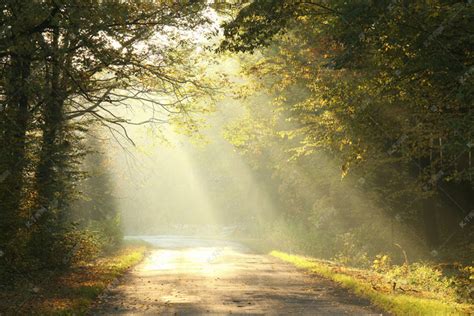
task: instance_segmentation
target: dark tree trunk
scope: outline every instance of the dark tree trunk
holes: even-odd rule
[[[439,245],[439,229],[438,225],[436,207],[435,203],[432,199],[428,199],[423,201],[422,206],[422,217],[424,229],[426,243],[430,250],[436,250]]]
[[[60,84],[60,57],[58,53],[58,40],[59,36],[56,28],[53,37],[52,49],[53,53],[50,70],[47,76],[46,80],[49,84],[50,91],[48,100],[45,105],[43,113],[42,138],[42,144],[37,174],[38,206],[47,207],[55,201],[55,193],[57,190],[57,179],[58,167],[60,160],[61,135],[63,131],[63,109],[64,99]]]
[[[30,247],[31,254],[42,262],[49,266],[62,263],[58,258],[59,253],[55,253],[54,249],[44,249],[44,244],[55,245],[56,237],[60,235],[61,227],[58,208],[61,189],[61,182],[58,181],[61,171],[61,159],[63,159],[61,148],[61,136],[63,132],[63,108],[64,100],[60,85],[60,56],[58,56],[58,33],[56,29],[53,36],[52,49],[52,60],[47,68],[46,80],[49,92],[48,98],[43,109],[42,140],[38,166],[36,172],[36,189],[37,193],[36,206],[45,210],[35,223],[35,227],[32,233],[32,237],[30,241]]]
[[[0,214],[1,218],[0,225],[1,243],[6,244],[13,239],[17,231],[22,220],[20,216],[24,183],[24,174],[26,163],[26,139],[29,117],[29,102],[28,81],[30,76],[31,58],[28,56],[13,55],[11,58],[11,64],[6,84],[7,106],[4,118],[2,146],[0,150],[0,157],[4,158],[1,164],[4,170],[0,170],[0,174],[6,176],[0,186]]]

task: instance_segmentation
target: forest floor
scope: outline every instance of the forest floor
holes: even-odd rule
[[[381,311],[371,305],[369,301],[356,296],[336,283],[312,273],[306,273],[292,265],[274,257],[256,253],[236,243],[205,239],[169,237],[164,236],[145,240],[156,247],[145,260],[125,275],[117,285],[101,295],[89,315],[130,314],[190,314],[273,314],[380,315]]]
[[[118,282],[119,278],[133,266],[140,262],[146,254],[147,247],[142,244],[126,243],[123,247],[112,253],[103,256],[93,261],[80,263],[69,269],[62,271],[51,271],[29,275],[23,282],[18,282],[14,288],[0,290],[0,315],[81,315],[86,314],[91,305],[104,290]]]

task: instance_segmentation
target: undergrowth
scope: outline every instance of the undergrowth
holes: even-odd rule
[[[391,266],[388,257],[382,255],[377,258],[372,269],[361,269],[349,268],[334,262],[317,260],[312,258],[294,255],[278,251],[271,251],[271,255],[293,264],[298,267],[306,269],[337,282],[342,286],[350,289],[358,295],[370,299],[373,304],[395,315],[468,315],[474,312],[472,301],[461,303],[458,294],[452,287],[453,279],[442,275],[439,270],[426,264],[418,263],[400,266]]]

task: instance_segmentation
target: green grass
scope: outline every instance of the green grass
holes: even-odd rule
[[[460,304],[452,302],[423,298],[410,295],[394,293],[387,293],[375,290],[370,282],[342,272],[341,268],[336,269],[327,263],[310,258],[296,255],[292,255],[275,250],[270,252],[271,255],[296,266],[308,270],[338,283],[342,286],[351,290],[357,295],[367,298],[375,305],[386,311],[396,315],[471,315],[474,311],[472,305],[466,304]]]

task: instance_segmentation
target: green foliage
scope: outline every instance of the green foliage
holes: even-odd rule
[[[390,269],[391,265],[391,258],[387,255],[380,254],[376,256],[376,257],[373,261],[372,267],[376,272],[383,273],[387,272]]]
[[[221,45],[221,50],[231,50],[235,52],[252,50],[263,45],[267,45],[271,39],[283,29],[287,21],[292,15],[291,11],[296,7],[292,2],[281,0],[267,0],[265,1],[254,1],[251,5],[240,10],[236,18],[233,20],[224,24],[224,34],[226,38]]]
[[[0,236],[0,271],[19,271],[20,277],[33,267],[45,267],[52,269],[95,256],[101,251],[110,250],[120,244],[122,233],[113,194],[113,187],[106,171],[108,167],[101,155],[87,155],[86,135],[92,136],[91,127],[101,126],[110,131],[112,135],[129,141],[126,124],[143,124],[121,116],[124,109],[153,109],[154,117],[147,119],[148,123],[172,122],[183,130],[195,131],[197,124],[194,113],[209,111],[208,107],[198,102],[198,98],[209,91],[202,64],[194,63],[196,40],[183,34],[209,22],[202,12],[207,6],[206,1],[158,1],[154,2],[90,1],[63,0],[59,1],[8,1],[1,2],[0,33]]]
[[[337,249],[341,249],[336,255],[334,259],[339,262],[345,265],[364,267],[368,267],[369,261],[367,253],[363,251],[361,246],[356,244],[356,239],[354,235],[350,233],[346,233],[339,236],[337,242]]]
[[[93,136],[88,137],[86,140],[89,152],[81,167],[83,172],[88,176],[81,181],[76,182],[77,190],[81,192],[77,199],[72,206],[72,210],[68,219],[75,223],[81,229],[95,232],[101,243],[102,250],[107,251],[113,250],[120,245],[123,236],[120,218],[117,205],[113,182],[111,178],[112,168],[109,159],[104,152],[105,146],[97,137],[99,133],[98,129],[90,132]]]
[[[58,261],[55,266],[67,266],[77,264],[77,263],[90,261],[98,257],[101,252],[102,245],[99,236],[93,232],[85,230],[73,230],[62,235],[51,247],[54,253],[59,254],[65,254],[61,256],[55,256]]]
[[[455,288],[451,286],[451,280],[443,276],[441,271],[427,264],[419,263],[415,263],[408,266],[394,266],[387,272],[385,276],[397,284],[399,287],[408,289],[413,288],[418,290],[440,294],[444,297],[453,297],[455,292]]]
[[[451,286],[455,288],[458,297],[464,299],[469,302],[473,302],[472,301],[474,294],[474,289],[472,286],[472,282],[474,282],[474,266],[470,265],[471,266],[466,266],[456,270],[454,276],[451,277]]]
[[[433,298],[433,296],[424,297],[422,293],[418,292],[407,292],[410,294],[402,294],[399,292],[385,291],[376,287],[376,283],[370,271],[362,270],[356,271],[311,258],[293,255],[278,251],[272,251],[270,254],[278,258],[302,268],[330,279],[351,290],[358,295],[370,299],[373,304],[394,315],[468,315],[472,313],[473,309],[472,304],[467,303],[455,303],[451,292],[439,293],[443,296]],[[435,286],[439,289],[444,288],[445,279],[437,277],[428,277],[427,272],[435,270],[426,266],[419,265],[415,270],[412,279],[420,278],[415,283],[425,286]]]
[[[306,227],[300,237],[301,244],[317,235],[333,236],[342,261],[368,265],[366,258],[381,252],[388,252],[399,260],[404,260],[393,243],[401,243],[413,257],[435,259],[447,258],[464,240],[472,242],[473,235],[467,229],[459,230],[459,223],[464,221],[473,199],[472,164],[473,103],[472,39],[467,26],[473,23],[473,4],[463,1],[442,2],[438,1],[412,2],[386,1],[374,3],[367,1],[333,1],[329,3],[273,1],[256,0],[240,11],[236,18],[225,24],[225,39],[222,43],[221,50],[256,52],[261,58],[247,62],[244,68],[250,82],[243,99],[246,103],[247,116],[229,127],[227,137],[251,165],[258,169],[268,169],[273,178],[266,180],[279,190],[280,215]],[[272,101],[263,100],[251,93],[259,90]],[[265,12],[264,7],[271,4],[273,9]],[[462,257],[462,250],[452,256]],[[325,233],[315,233],[319,228]]]
[[[391,284],[393,290],[408,292],[424,293],[429,296],[436,297],[445,300],[464,302],[468,303],[472,301],[472,289],[470,285],[473,278],[472,273],[473,269],[472,266],[463,266],[456,263],[449,268],[443,267],[443,265],[434,265],[431,263],[419,262],[411,264],[397,265],[392,265],[390,256],[385,254],[379,254],[373,261],[372,269],[380,274],[381,278],[377,283],[382,286],[386,283]]]

